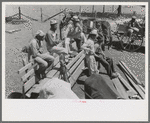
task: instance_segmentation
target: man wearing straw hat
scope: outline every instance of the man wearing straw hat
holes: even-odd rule
[[[73,22],[73,24],[69,24],[67,27],[65,37],[65,46],[70,54],[71,52],[70,48],[69,44],[70,46],[70,42],[72,39],[76,39],[80,38],[81,39],[81,42],[76,41],[77,43],[77,45],[79,49],[77,50],[80,50],[82,43],[80,43],[83,42],[86,42],[86,38],[83,32],[82,33],[82,28],[79,22],[81,21],[79,20],[78,16],[73,16],[72,20]]]
[[[91,31],[88,37],[88,39],[82,46],[82,47],[85,51],[85,53],[86,57],[85,55],[87,66],[89,71],[89,75],[91,75],[97,73],[98,75],[99,72],[97,68],[96,59],[95,61],[94,53],[95,55],[94,51],[95,53],[94,45],[94,41],[95,41],[98,34],[97,35],[97,30],[95,29]]]
[[[29,44],[32,56],[34,60],[38,63],[40,67],[36,73],[36,74],[39,78],[41,73],[42,77],[43,79],[46,75],[45,76],[45,71],[52,63],[53,65],[54,59],[53,55],[52,57],[47,51],[47,53],[43,53],[42,41],[44,40],[45,35],[43,31],[40,30],[39,29],[35,35],[35,38],[32,40],[31,40],[30,44]]]

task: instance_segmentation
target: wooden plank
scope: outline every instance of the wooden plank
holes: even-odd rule
[[[13,30],[7,30],[4,32],[11,33],[17,32],[22,30],[20,29],[17,29]]]
[[[128,95],[125,89],[121,83],[120,82],[118,78],[114,78],[116,79],[112,79],[112,81],[114,85],[116,88],[116,89],[122,98],[128,99]]]
[[[140,85],[138,85],[143,92],[145,95],[145,89]]]
[[[34,75],[34,69],[32,69],[20,79],[24,82],[28,79],[26,78],[30,77],[33,73]]]
[[[24,89],[25,93],[36,83],[35,78],[35,76],[32,77],[32,78],[27,81],[24,85]]]
[[[74,70],[76,69],[78,65],[82,62],[82,60],[85,58],[85,54],[82,55],[81,58],[72,66],[71,69],[69,70],[69,74],[72,74]],[[71,76],[69,75],[69,76]]]
[[[130,73],[127,72],[125,67],[120,61],[119,64],[123,70],[132,80],[138,87],[139,85],[139,87],[143,92],[144,93],[145,93],[144,88],[141,86],[140,85],[133,77]]]
[[[137,78],[131,71],[123,61],[119,61],[124,67],[127,73],[132,76],[135,81],[136,82],[141,85],[145,87],[144,83],[140,82]]]
[[[81,63],[72,75],[69,79],[71,86],[72,87],[73,87],[77,79],[81,73],[84,66],[84,61],[81,62]]]
[[[84,52],[83,50],[74,58],[73,58],[67,66],[67,69],[71,69],[70,68],[77,60],[78,59],[79,59]]]
[[[130,83],[134,88],[141,98],[144,99],[145,95],[141,89],[135,84],[128,74],[125,73],[125,75],[129,81]]]
[[[71,67],[68,73],[68,77],[72,76],[72,74],[74,71],[80,64],[85,56],[85,54],[82,54],[82,55],[79,60],[77,59],[76,63]],[[52,77],[59,77],[60,73],[60,71],[57,71],[55,75]],[[67,67],[67,69],[68,69],[68,68]],[[71,74],[71,75],[70,76],[70,74]]]
[[[46,77],[51,78],[60,70],[58,69],[59,70],[53,69],[47,73]],[[54,67],[59,68],[60,68],[60,63],[59,63]]]
[[[39,81],[39,84],[34,84],[34,86],[32,86],[32,87],[26,94],[29,98],[32,92],[35,93],[39,93],[41,89],[42,86],[49,80],[51,79],[47,78],[44,78],[46,79],[41,79],[43,80]]]
[[[70,61],[70,63],[68,63],[67,68],[67,69],[71,69],[70,68],[76,61],[77,60],[80,58],[83,53],[82,50],[77,56]],[[51,71],[47,73],[47,77],[49,78],[53,78],[51,77],[55,76],[56,73],[58,74],[56,75],[57,77],[59,73],[57,73],[59,70],[56,70],[55,69],[51,70]],[[54,67],[59,68],[60,68],[60,64],[59,63]]]
[[[119,75],[118,78],[123,85],[130,91],[134,93],[132,94],[137,94],[137,93],[127,81],[119,74],[117,75]]]
[[[54,66],[56,66],[59,62],[59,56],[57,56],[54,61]]]
[[[28,69],[30,69],[35,67],[39,64],[35,63],[33,66],[33,63],[28,63],[28,64],[21,68],[18,72],[18,74],[20,74],[24,72]]]

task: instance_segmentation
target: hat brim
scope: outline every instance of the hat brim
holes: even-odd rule
[[[54,25],[58,23],[56,23],[51,23],[51,25]]]

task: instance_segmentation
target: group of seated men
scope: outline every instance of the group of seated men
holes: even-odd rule
[[[58,39],[57,27],[58,23],[57,20],[53,19],[54,20],[50,20],[50,28],[47,32],[46,35],[43,31],[39,30],[37,32],[34,38],[34,39],[31,40],[29,45],[30,47],[30,51],[34,60],[38,63],[40,67],[36,73],[36,74],[39,78],[41,74],[43,79],[44,78],[46,77],[45,71],[51,64],[52,66],[54,62],[54,58],[53,53],[55,53],[59,55],[59,56],[63,56],[67,58],[69,57],[72,52],[70,48],[70,44],[71,40],[75,39],[79,48],[79,52],[83,49],[85,52],[85,58],[89,72],[90,75],[95,73],[99,73],[98,67],[97,66],[96,61],[100,62],[104,67],[106,69],[107,73],[111,79],[114,78],[116,78],[118,76],[115,71],[112,58],[106,57],[102,49],[103,39],[103,37],[98,35],[101,33],[96,29],[92,29],[90,33],[86,37],[82,30],[82,28],[80,24],[80,18],[79,20],[78,16],[73,16],[70,20],[67,26],[67,28],[65,32],[65,45],[66,46],[62,47],[56,45],[60,43],[59,37]],[[45,40],[47,49],[47,53],[43,53],[43,45],[42,41],[44,41]],[[77,41],[76,39],[80,39],[78,40]],[[83,42],[83,46],[82,44]]]

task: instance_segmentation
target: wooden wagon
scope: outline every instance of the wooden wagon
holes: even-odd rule
[[[105,29],[102,28],[102,31],[105,38],[105,39],[103,40],[108,40],[108,44],[112,45],[112,43],[115,37],[120,41],[120,45],[123,50],[132,51],[136,51],[141,48],[141,45],[142,47],[145,39],[145,22],[142,21],[144,20],[138,20],[138,22],[142,27],[139,31],[139,33],[137,34],[133,33],[132,38],[131,36],[131,41],[129,41],[129,37],[127,31],[128,27],[127,29],[128,21],[129,23],[130,19],[124,19],[116,21],[112,20],[106,20],[91,18],[84,18],[82,19],[83,25],[83,29],[85,33],[87,33],[90,31],[87,29],[92,28],[96,28],[95,23],[98,22],[102,24],[103,27],[104,24],[104,22],[109,31],[109,27],[111,31],[111,33],[109,35],[105,34]],[[92,22],[93,23],[93,27],[90,27],[90,23]],[[106,41],[105,42],[106,45]]]

